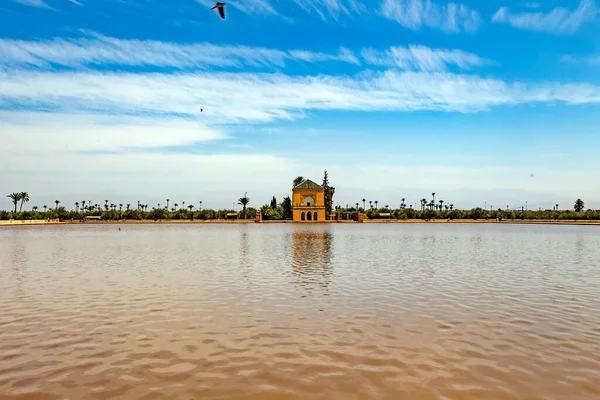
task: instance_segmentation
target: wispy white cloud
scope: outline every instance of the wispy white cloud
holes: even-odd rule
[[[132,148],[146,148],[189,145],[196,143],[227,139],[227,135],[198,121],[185,120],[180,118],[170,117],[157,118],[136,116],[85,114],[63,114],[23,111],[0,111],[0,140],[3,144],[3,152],[17,153],[34,148],[41,148],[46,152],[65,151],[116,151]]]
[[[419,45],[411,45],[407,47],[393,47],[383,51],[371,49],[365,49],[360,53],[367,64],[389,67],[396,67],[407,70],[424,71],[447,71],[449,64],[465,70],[467,70],[484,65],[493,64],[493,62],[482,58],[474,54],[460,50],[440,49],[432,49],[428,47]]]
[[[318,53],[305,50],[294,50],[286,51],[256,47],[233,45],[214,45],[209,43],[183,44],[146,40],[124,40],[94,34],[92,38],[63,39],[59,38],[40,41],[28,41],[0,39],[0,65],[10,66],[31,65],[42,67],[54,64],[72,67],[100,64],[111,64],[133,66],[150,65],[160,67],[193,68],[226,67],[283,67],[287,61],[298,61],[315,62],[336,61],[358,63],[357,59],[350,50],[343,48],[337,53]]]
[[[420,30],[425,26],[434,29],[439,29],[449,33],[454,33],[462,31],[467,32],[473,32],[477,30],[481,23],[481,19],[480,14],[476,11],[463,4],[450,3],[444,4],[440,4],[430,0],[383,0],[381,4],[380,12],[382,16],[388,19],[394,20],[406,28],[413,30]]]
[[[505,23],[519,29],[530,30],[541,32],[547,32],[559,34],[568,34],[576,32],[582,25],[596,18],[598,11],[593,0],[581,0],[577,9],[569,10],[563,7],[557,7],[548,12],[533,12],[511,13],[507,7],[500,8],[493,16],[492,21],[498,23]]]
[[[340,16],[356,14],[359,15],[365,13],[367,10],[367,4],[356,0],[294,0],[295,3],[307,12],[315,12],[325,21],[329,16],[336,20],[338,20]]]
[[[444,71],[452,65],[465,70],[495,63],[468,52],[451,49],[433,49],[420,45],[382,49],[367,48],[360,51],[360,58],[351,50],[343,47],[336,51],[327,53],[304,50],[284,50],[225,45],[216,46],[208,43],[192,44],[182,44],[143,40],[125,40],[100,36],[94,38],[64,39],[60,38],[42,41],[25,41],[0,39],[0,67],[8,68],[33,66],[44,69],[49,69],[54,65],[58,65],[77,68],[104,64],[111,65],[171,67],[185,70],[189,69],[234,68],[260,67],[265,68],[282,68],[291,63],[305,62],[310,63],[340,62],[358,65],[364,64],[420,71]]]
[[[301,50],[292,50],[288,51],[288,53],[292,59],[315,63],[317,62],[334,61],[341,61],[354,64],[360,64],[360,62],[353,52],[351,50],[342,47],[338,53],[323,53]]]
[[[42,0],[13,0],[14,2],[30,6],[37,7],[46,8],[50,8],[47,3],[46,3]]]
[[[541,5],[541,3],[535,2],[527,2],[522,4],[522,6],[529,8],[534,8],[536,9],[540,7]]]
[[[593,55],[582,56],[564,55],[561,59],[562,62],[578,64],[600,65],[600,54],[591,54]]]
[[[0,72],[0,107],[13,106],[55,108],[72,111],[78,110],[179,113],[197,115],[200,107],[205,110],[201,118],[205,123],[228,122],[268,122],[273,120],[298,118],[310,110],[352,110],[365,112],[378,110],[399,111],[422,110],[435,110],[451,112],[476,112],[496,106],[537,102],[564,102],[575,104],[600,102],[600,88],[585,84],[533,84],[511,83],[469,75],[459,75],[447,73],[405,72],[366,72],[354,77],[319,76],[315,77],[292,77],[280,74],[216,73],[149,74],[82,72],[63,72],[57,73],[20,71]]]

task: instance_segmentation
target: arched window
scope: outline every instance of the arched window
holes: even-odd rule
[[[314,212],[313,215],[314,215],[313,220],[317,221],[318,219],[317,212]]]
[[[308,221],[312,220],[312,214],[311,212],[307,212],[307,220],[310,220]]]
[[[309,196],[308,196],[304,198],[303,203],[304,206],[314,206],[315,203],[313,198]]]
[[[304,221],[305,219],[305,212],[302,212],[301,215],[301,220]]]

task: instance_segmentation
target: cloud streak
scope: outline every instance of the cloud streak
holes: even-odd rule
[[[492,61],[483,59],[477,55],[460,50],[438,49],[432,49],[425,46],[417,45],[413,45],[406,47],[391,47],[390,49],[383,51],[372,49],[364,49],[361,53],[363,60],[368,64],[379,66],[394,67],[406,70],[423,71],[446,71],[449,66],[454,66],[464,70],[468,70],[485,65],[493,64]]]
[[[460,50],[442,49],[433,49],[419,45],[411,45],[407,47],[393,47],[383,50],[371,48],[362,49],[357,56],[354,51],[342,47],[336,52],[325,53],[302,50],[282,50],[241,46],[213,45],[208,43],[192,44],[182,44],[144,40],[125,40],[101,36],[94,38],[64,39],[58,38],[42,41],[27,41],[0,39],[0,65],[6,68],[25,67],[36,67],[40,69],[51,69],[55,65],[73,68],[91,67],[99,65],[119,65],[131,67],[151,66],[161,68],[175,68],[183,70],[207,70],[217,68],[238,69],[252,67],[257,68],[283,68],[292,63],[315,63],[338,62],[359,66],[365,64],[379,67],[383,66],[407,70],[424,71],[446,71],[450,65],[465,70],[495,64],[490,60],[486,60],[474,54]]]
[[[30,152],[32,148],[42,148],[45,152],[66,151],[117,151],[135,148],[156,148],[168,146],[179,146],[228,139],[227,135],[196,121],[172,117],[162,118],[142,117],[138,116],[79,114],[62,114],[21,111],[0,111],[0,126],[3,151],[15,154],[25,151]]]
[[[383,17],[397,22],[404,27],[411,30],[418,31],[425,27],[442,30],[448,33],[468,32],[469,33],[475,32],[479,27],[481,23],[481,17],[479,13],[465,5],[453,3],[441,4],[435,2],[431,0],[383,0],[380,9],[380,13]]]
[[[563,7],[557,7],[548,12],[533,12],[511,13],[507,7],[502,7],[496,12],[492,18],[492,22],[508,24],[515,28],[525,30],[529,30],[548,33],[563,34],[570,34],[574,33],[584,24],[594,19],[597,15],[598,11],[593,0],[581,0],[577,9],[571,11]]]
[[[47,8],[51,8],[42,0],[13,0],[14,2],[25,5],[34,7]]]
[[[324,20],[331,16],[336,21],[341,17],[339,16],[357,14],[357,15],[364,14],[367,10],[367,6],[362,2],[358,0],[294,0],[295,3],[307,12],[315,12]]]
[[[216,123],[269,122],[280,119],[294,119],[311,110],[398,111],[431,110],[449,112],[477,112],[497,106],[537,102],[542,103],[565,102],[571,104],[600,103],[600,90],[596,86],[584,84],[559,84],[555,83],[537,84],[507,83],[500,80],[486,79],[471,75],[460,75],[449,73],[403,72],[391,71],[367,72],[351,77],[322,76],[310,77],[292,77],[281,74],[213,73],[182,73],[176,74],[138,73],[62,72],[58,73],[27,71],[0,72],[0,108],[33,107],[73,112],[78,111],[148,113],[175,113],[197,115],[200,107],[206,109],[202,117],[207,124]]]
[[[591,54],[593,55],[583,56],[564,55],[561,59],[562,62],[577,64],[586,64],[594,66],[600,65],[600,54]]]
[[[184,69],[192,68],[203,69],[214,67],[240,68],[245,66],[258,67],[284,67],[287,62],[316,62],[337,61],[351,63],[358,63],[357,59],[349,49],[341,48],[338,53],[328,54],[303,50],[292,50],[288,51],[235,45],[214,45],[209,43],[183,44],[146,40],[127,40],[95,35],[94,38],[63,39],[59,38],[41,41],[29,41],[0,39],[0,64],[9,67],[27,65],[48,68],[53,64],[70,67],[105,64],[112,65],[169,67]]]

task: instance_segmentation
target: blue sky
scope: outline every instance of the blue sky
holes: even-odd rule
[[[481,205],[550,207],[556,203],[569,208],[578,196],[590,207],[600,207],[600,186],[597,182],[600,115],[600,20],[594,0],[529,2],[508,0],[450,2],[429,0],[248,0],[227,2],[224,21],[206,0],[1,0],[0,9],[0,185],[6,192],[29,191],[34,206],[60,199],[66,205],[85,198],[154,204],[169,198],[189,202],[202,200],[205,207],[226,207],[246,191],[256,206],[289,194],[291,179],[300,174],[319,182],[327,169],[339,204],[352,204],[364,197],[395,206],[403,196],[412,204],[436,191],[436,197],[464,208]]]

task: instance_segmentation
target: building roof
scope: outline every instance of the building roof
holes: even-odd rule
[[[308,179],[305,179],[297,185],[292,188],[294,189],[323,189],[323,187],[312,181]]]

